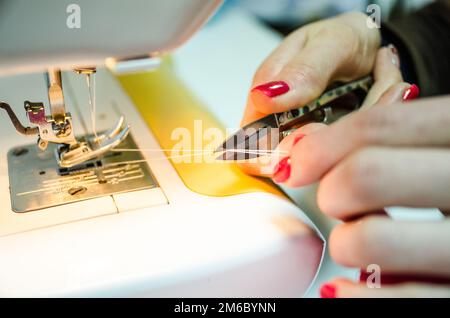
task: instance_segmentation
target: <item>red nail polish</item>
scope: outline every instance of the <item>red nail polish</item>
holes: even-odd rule
[[[291,168],[290,159],[291,158],[287,157],[283,159],[275,166],[273,180],[277,183],[282,183],[288,180],[290,176],[291,172]]]
[[[336,298],[336,288],[334,285],[330,284],[325,284],[321,286],[320,291],[320,297],[323,298]]]
[[[303,134],[299,134],[301,135],[296,136],[294,140],[293,145],[294,146],[301,140],[306,136]]]
[[[258,91],[264,94],[269,97],[274,97],[287,93],[290,89],[289,85],[286,82],[282,81],[273,81],[275,82],[270,82],[265,84],[254,87],[251,91],[252,92]]]
[[[412,100],[416,99],[419,95],[420,94],[420,90],[418,86],[414,84],[413,83],[405,92],[403,96],[403,100],[406,101]]]

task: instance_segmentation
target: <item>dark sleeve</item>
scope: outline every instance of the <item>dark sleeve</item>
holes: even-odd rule
[[[402,69],[406,81],[417,83],[421,89],[421,96],[428,96],[450,94],[450,0],[439,0],[416,12],[403,18],[391,21],[383,25],[382,30],[383,40],[392,43],[397,46],[402,62]]]

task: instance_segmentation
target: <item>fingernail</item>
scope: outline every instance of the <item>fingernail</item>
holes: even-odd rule
[[[392,44],[389,44],[388,47],[391,51],[393,54],[398,56],[399,55],[398,52],[397,48]]]
[[[391,60],[394,65],[398,67],[400,67],[400,60],[397,48],[392,44],[389,44],[388,47],[393,55]]]
[[[288,92],[290,89],[289,85],[286,82],[282,81],[273,81],[275,82],[270,82],[265,84],[254,87],[251,91],[252,92],[258,91],[269,97],[274,97],[282,95]]]
[[[277,183],[282,183],[288,180],[290,176],[291,172],[291,166],[290,159],[291,158],[287,157],[283,159],[275,166],[274,172],[273,181]]]
[[[293,144],[294,147],[300,140],[301,140],[306,136],[303,134],[299,134],[299,135],[295,137]]]
[[[414,84],[413,84],[406,90],[402,98],[403,98],[404,101],[414,100],[415,99],[419,96],[420,92],[420,90],[418,86]]]
[[[320,291],[320,297],[323,298],[336,298],[336,288],[334,285],[330,284],[325,284],[321,286]]]

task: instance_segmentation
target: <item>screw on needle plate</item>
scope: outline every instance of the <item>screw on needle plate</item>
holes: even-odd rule
[[[87,188],[83,186],[75,186],[77,187],[73,187],[68,190],[68,193],[73,196],[78,194],[82,194],[86,192],[87,190]]]
[[[24,155],[28,153],[28,149],[24,148],[18,148],[14,150],[13,151],[13,155],[17,157],[20,156]]]

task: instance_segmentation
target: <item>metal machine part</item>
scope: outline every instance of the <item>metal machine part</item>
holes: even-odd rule
[[[71,167],[78,165],[95,158],[99,158],[115,148],[125,140],[129,133],[129,127],[124,124],[124,118],[121,117],[115,127],[106,133],[86,139],[86,141],[77,142],[76,146],[66,145],[60,145],[57,147],[56,154],[57,161],[60,167]]]
[[[207,20],[221,4],[223,0],[193,0],[186,2],[174,0],[166,1],[153,1],[139,0],[133,1],[132,14],[123,14],[131,10],[129,4],[119,0],[99,0],[94,3],[88,0],[82,0],[70,5],[66,3],[50,0],[42,0],[38,4],[24,0],[0,0],[2,22],[10,28],[0,28],[0,75],[46,70],[49,106],[50,114],[46,114],[44,103],[25,102],[25,107],[28,118],[33,127],[23,127],[7,103],[0,102],[0,107],[5,109],[18,132],[27,135],[38,135],[37,145],[43,151],[53,142],[60,145],[57,149],[57,163],[62,167],[70,167],[104,154],[119,144],[128,135],[128,126],[119,121],[113,132],[102,137],[96,136],[95,121],[95,99],[91,96],[95,90],[91,84],[97,66],[106,64],[116,73],[134,72],[143,69],[150,70],[159,66],[163,53],[172,51],[192,36]],[[75,139],[72,116],[66,110],[61,69],[73,69],[78,73],[86,76],[90,97],[94,135],[97,143],[81,143]],[[70,7],[74,7],[79,16],[77,26],[70,22]],[[99,24],[99,14],[107,21],[119,21],[122,23],[113,23]],[[23,18],[23,13],[30,13],[34,19]],[[158,30],[144,35],[140,30]],[[14,35],[7,30],[14,29]],[[81,11],[83,26],[81,30]],[[110,9],[105,12],[105,5]],[[39,20],[39,24],[32,22]]]
[[[72,123],[72,119],[70,113],[66,113],[62,116],[53,117],[51,116],[46,116],[45,112],[44,103],[25,101],[24,105],[27,116],[31,124],[37,125],[39,138],[37,143],[39,148],[43,150],[47,149],[48,143],[58,143],[62,144],[75,145],[77,142],[74,136]]]
[[[105,60],[105,64],[110,70],[116,74],[127,74],[136,72],[147,71],[151,71],[156,69],[160,66],[162,62],[162,58],[156,55],[148,54],[148,55],[132,57],[128,58],[108,58]]]
[[[51,117],[50,117],[54,124],[54,130],[57,130],[57,137],[60,138],[67,136],[70,136],[66,143],[76,143],[75,139],[73,135],[71,127],[67,119],[65,104],[62,85],[61,70],[55,68],[51,68],[46,72],[48,91],[48,95],[51,113]]]
[[[15,128],[20,134],[27,135],[35,135],[39,134],[39,128],[37,127],[25,127],[22,125],[12,109],[10,105],[4,102],[0,101],[0,109],[4,109],[7,113],[10,118],[12,123]]]
[[[55,163],[53,153],[49,151],[45,152],[39,151],[34,145],[12,148],[7,155],[10,186],[11,205],[14,212],[27,212],[99,197],[159,187],[140,151],[120,152],[112,152],[99,159],[91,160],[70,168],[55,168]],[[131,135],[128,135],[122,143],[123,147],[130,149],[138,149]],[[56,150],[57,145],[49,145],[51,149]],[[88,135],[86,139],[90,139],[93,137]]]
[[[0,102],[0,107],[6,111],[10,118],[14,126],[19,133],[26,135],[38,135],[37,145],[42,150],[46,150],[50,142],[57,144],[56,155],[57,162],[60,167],[71,167],[103,155],[117,146],[126,138],[129,132],[129,127],[124,123],[124,119],[122,116],[114,128],[102,135],[80,142],[75,138],[71,114],[66,111],[62,84],[61,69],[50,68],[46,74],[47,78],[48,92],[50,111],[50,116],[46,116],[44,104],[40,102],[35,102],[25,101],[24,105],[27,116],[31,124],[35,125],[35,127],[24,127],[20,122],[8,103]],[[96,72],[96,68],[80,68],[75,70],[78,74],[82,74],[88,76],[88,88],[90,91],[89,82],[89,77]]]

